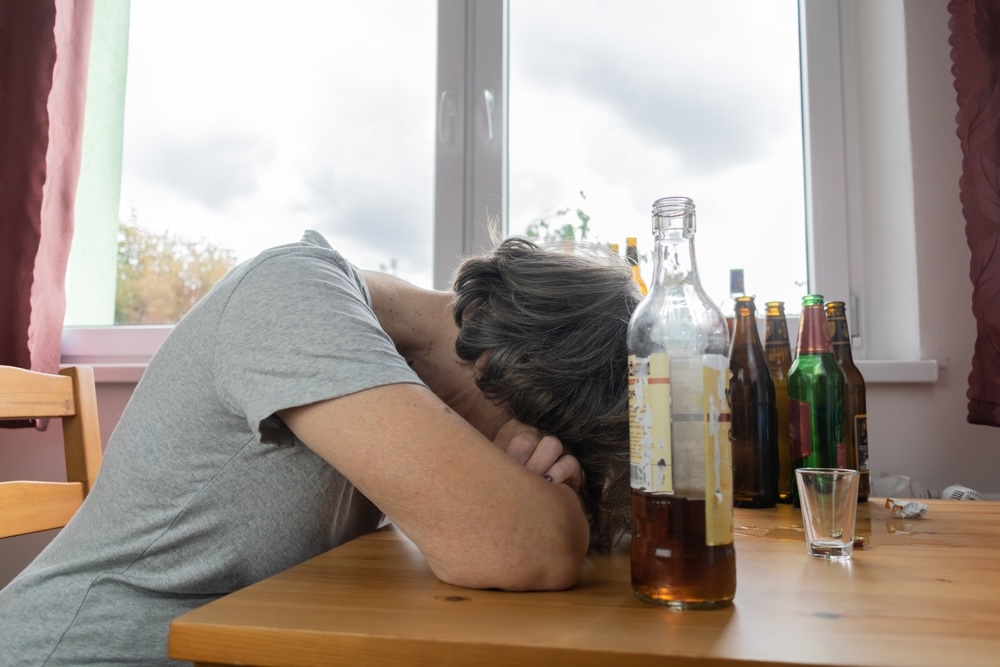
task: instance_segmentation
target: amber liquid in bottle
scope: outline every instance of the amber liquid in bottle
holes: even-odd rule
[[[743,296],[737,298],[735,307],[736,327],[730,350],[730,373],[729,397],[731,416],[730,434],[733,460],[733,499],[736,507],[766,508],[775,506],[778,495],[777,413],[774,386],[758,332],[753,297]]]
[[[778,501],[784,503],[792,502],[793,471],[789,427],[789,411],[787,382],[792,359],[786,318],[783,301],[771,301],[766,303],[766,319],[765,352],[775,392],[777,420],[778,478]]]
[[[868,500],[870,493],[870,478],[868,462],[869,454],[865,380],[853,360],[850,335],[846,315],[845,303],[841,301],[834,301],[826,304],[827,321],[833,353],[844,374],[844,397],[845,425],[844,434],[848,467],[859,471],[858,501],[863,502]]]
[[[721,590],[736,591],[735,549],[733,543],[715,546],[706,546],[705,515],[705,500],[701,498],[689,498],[676,495],[656,494],[633,490],[632,495],[633,528],[632,553],[632,585],[636,594],[650,601],[671,606],[698,607],[700,601],[717,599]],[[670,552],[670,558],[652,557],[656,552]],[[720,606],[711,602],[704,607]]]

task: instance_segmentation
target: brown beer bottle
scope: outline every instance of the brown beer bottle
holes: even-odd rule
[[[778,495],[778,466],[776,394],[764,350],[758,333],[754,299],[748,295],[736,298],[735,313],[735,331],[730,349],[729,366],[731,374],[729,389],[731,420],[730,434],[733,460],[733,497],[735,506],[759,508],[775,507]]]
[[[869,453],[865,380],[853,360],[851,341],[846,315],[845,303],[841,301],[831,301],[826,304],[826,311],[828,327],[833,353],[844,374],[845,380],[845,430],[844,434],[848,467],[860,471],[858,502],[866,502],[870,494]]]
[[[784,301],[770,301],[765,303],[766,309],[765,352],[775,391],[777,419],[778,483],[778,502],[788,503],[792,501],[792,487],[794,483],[791,459],[791,447],[789,433],[788,393],[787,388],[788,375],[792,360],[787,322],[784,311]]]
[[[639,287],[642,295],[646,295],[648,292],[647,286],[642,277],[640,272],[637,248],[637,237],[626,237],[626,258],[631,268],[634,280]]]
[[[633,533],[631,545],[631,575],[633,591],[643,600],[676,609],[709,608],[730,604],[736,589],[736,557],[733,539],[732,459],[729,435],[730,415],[726,394],[728,386],[728,333],[723,315],[707,296],[700,283],[695,256],[695,210],[693,202],[684,196],[659,199],[653,204],[654,268],[650,291],[637,307],[628,326],[630,439]]]

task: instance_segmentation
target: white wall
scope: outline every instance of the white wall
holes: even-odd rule
[[[853,115],[858,124],[859,173],[853,184],[861,191],[856,196],[864,281],[862,316],[867,320],[868,359],[903,359],[915,356],[939,361],[940,371],[937,383],[906,385],[878,384],[868,386],[869,430],[873,479],[881,473],[902,473],[937,491],[958,482],[985,493],[1000,493],[1000,429],[967,424],[966,393],[975,336],[975,321],[972,314],[969,258],[958,188],[962,156],[956,130],[957,101],[951,71],[947,0],[888,0],[875,3],[857,0],[852,4],[858,108]],[[893,81],[887,72],[895,58],[905,59],[906,75]],[[894,28],[905,28],[904,40],[893,38]],[[903,130],[903,145],[892,142]],[[909,334],[916,321],[917,337]],[[909,96],[904,105],[898,96]],[[897,43],[902,52],[892,52]]]

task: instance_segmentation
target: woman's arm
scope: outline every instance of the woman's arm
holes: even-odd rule
[[[570,485],[552,483],[494,446],[425,387],[413,384],[391,384],[337,398],[279,412],[279,416],[300,439],[354,483],[357,488],[372,501],[419,547],[435,574],[445,582],[467,587],[518,590],[551,590],[567,588],[576,582],[589,541],[588,525],[579,500]]]

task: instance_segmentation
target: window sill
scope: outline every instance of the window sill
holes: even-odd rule
[[[147,326],[71,327],[63,330],[61,365],[87,365],[94,369],[95,380],[98,384],[111,383],[124,383],[135,384],[140,380],[149,360],[172,329],[173,325],[155,325]]]
[[[878,384],[926,384],[937,383],[939,367],[937,360],[895,361],[871,361],[859,360],[855,362],[867,385]]]
[[[64,329],[62,365],[84,364],[94,368],[96,382],[101,383],[137,383],[141,377],[149,360],[172,329],[170,325],[154,326],[86,327]],[[939,367],[937,360],[895,361],[870,361],[858,360],[857,364],[867,384],[929,384],[937,382]]]

